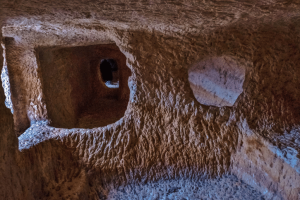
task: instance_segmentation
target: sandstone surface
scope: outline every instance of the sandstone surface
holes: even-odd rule
[[[109,199],[126,197],[131,198],[143,198],[144,193],[148,191],[150,199],[184,198],[185,192],[195,191],[193,198],[221,199],[223,190],[227,194],[237,194],[231,198],[283,199],[294,200],[300,199],[300,65],[300,4],[298,0],[250,1],[183,1],[101,0],[97,1],[37,0],[0,0],[0,36],[3,46],[0,50],[0,71],[4,66],[5,72],[0,94],[0,197],[7,200],[28,199]],[[230,104],[216,103],[212,97],[205,103],[198,100],[206,98],[201,91],[196,95],[189,82],[189,70],[198,64],[215,58],[229,58],[234,62],[232,74],[243,80],[237,88],[238,94]],[[116,92],[105,92],[105,85],[99,81],[99,71],[88,71],[98,68],[101,58],[112,58],[124,63],[123,89]],[[111,108],[115,104],[105,104],[98,99],[111,97],[116,101],[124,99],[119,107]],[[225,76],[226,70],[219,70],[220,75]],[[104,112],[113,114],[105,118]],[[203,188],[210,191],[203,195]],[[103,110],[106,105],[111,111]],[[221,189],[215,193],[216,187]]]

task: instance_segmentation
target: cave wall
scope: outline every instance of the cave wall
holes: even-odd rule
[[[12,169],[10,166],[14,166],[16,163],[12,161],[15,161],[15,157],[14,153],[18,147],[17,137],[15,135],[14,137],[13,125],[13,121],[12,114],[9,112],[4,103],[5,99],[4,91],[2,87],[0,89],[0,101],[1,99],[0,106],[0,132],[1,130],[0,139],[0,144],[1,142],[0,151],[1,160],[0,163],[0,175],[2,179],[0,185],[2,196],[6,196],[5,192],[3,191],[6,186],[7,185],[11,186],[14,179],[10,176]],[[0,67],[2,71],[3,63],[3,50],[1,47],[0,52]],[[0,38],[2,41],[2,31],[0,34]],[[7,191],[7,193],[11,193],[13,191]]]
[[[0,154],[1,158],[0,163],[0,195],[2,199],[43,199],[53,197],[53,199],[58,199],[66,195],[67,198],[90,199],[85,193],[79,191],[86,190],[86,177],[81,168],[76,158],[74,158],[71,150],[66,148],[56,141],[50,141],[46,144],[41,144],[36,146],[29,152],[20,152],[19,149],[17,133],[14,129],[14,121],[13,116],[9,109],[4,104],[5,97],[3,89],[1,86],[0,91]],[[3,49],[0,47],[0,70],[2,70],[3,64]],[[73,190],[67,194],[59,192],[62,185],[64,185],[63,190]],[[0,32],[0,40],[3,40],[2,32]]]
[[[25,43],[19,43],[12,38],[5,38],[4,42],[6,49],[6,55],[8,70],[9,74],[16,74],[10,77],[11,89],[11,97],[13,105],[14,111],[14,119],[15,129],[18,135],[26,130],[30,125],[30,121],[39,121],[44,119],[47,114],[46,109],[45,103],[41,101],[42,99],[41,81],[37,78],[38,77],[38,67],[34,46],[30,46],[30,44]]]
[[[11,78],[15,115],[23,117],[22,123],[15,120],[15,126],[26,127],[30,126],[29,119],[39,121],[47,119],[47,109],[44,103],[44,98],[34,49],[38,46],[77,46],[115,42],[127,59],[127,64],[133,73],[128,82],[131,93],[128,108],[123,119],[106,127],[91,129],[64,129],[34,126],[23,133],[19,139],[21,154],[17,148],[17,139],[13,133],[11,114],[4,106],[3,90],[1,94],[1,120],[6,121],[2,131],[3,144],[0,153],[9,155],[1,166],[5,167],[5,180],[20,183],[20,192],[14,195],[7,185],[0,192],[7,191],[7,199],[21,199],[21,195],[26,195],[27,199],[34,199],[34,191],[40,191],[38,196],[43,197],[47,194],[40,186],[44,177],[49,197],[56,199],[55,195],[65,191],[72,177],[76,177],[72,184],[80,182],[82,186],[75,198],[87,198],[103,191],[103,185],[113,182],[117,184],[128,182],[178,178],[183,177],[197,179],[204,176],[215,176],[232,172],[267,194],[269,198],[297,199],[300,190],[299,165],[299,72],[299,18],[291,16],[290,18],[255,21],[247,24],[239,23],[219,28],[208,33],[187,33],[183,34],[157,31],[133,31],[115,28],[106,25],[96,26],[91,25],[89,31],[80,27],[71,30],[78,35],[52,31],[42,26],[37,30],[33,27],[3,27],[4,37],[8,38],[7,47],[7,60]],[[190,66],[208,57],[223,56],[230,56],[246,67],[246,76],[244,90],[233,107],[212,107],[199,104],[195,98],[188,82],[188,70]],[[75,175],[66,173],[75,166]],[[19,173],[18,177],[12,178],[6,174]],[[46,175],[50,170],[59,169],[52,174]],[[39,158],[49,156],[46,161]],[[53,162],[60,157],[59,162]],[[59,178],[55,180],[56,173]],[[25,190],[31,187],[30,191]]]
[[[43,76],[43,89],[45,96],[48,113],[51,122],[58,127],[68,127],[70,128],[75,127],[79,110],[91,96],[91,89],[92,85],[89,81],[91,77],[89,62],[87,52],[82,48],[76,51],[73,47],[67,50],[57,49],[58,50],[46,49],[42,51],[38,51],[41,71],[40,76]]]

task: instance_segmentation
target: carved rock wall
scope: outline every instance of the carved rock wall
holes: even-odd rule
[[[58,30],[52,23],[28,26],[3,26],[3,31],[7,53],[8,70],[11,75],[12,99],[14,106],[14,116],[21,117],[22,121],[15,120],[15,127],[20,127],[17,131],[22,134],[19,138],[19,152],[17,146],[17,141],[12,129],[12,117],[8,109],[4,107],[4,96],[1,88],[1,138],[3,142],[0,152],[2,156],[7,155],[1,164],[3,181],[0,192],[10,199],[63,198],[90,199],[105,195],[109,184],[119,185],[129,183],[181,178],[199,179],[229,173],[233,173],[265,194],[268,199],[297,199],[299,195],[299,99],[300,91],[298,87],[300,83],[299,52],[299,18],[292,15],[288,17],[269,16],[261,20],[238,21],[226,26],[221,26],[207,32],[174,30],[158,29],[149,31],[149,27],[139,26],[140,30],[130,29],[132,21],[118,26],[107,22],[103,24],[89,24],[85,26],[70,24],[62,24]],[[66,47],[108,43],[115,42],[127,59],[127,64],[133,73],[129,80],[130,98],[128,107],[123,118],[114,124],[102,128],[86,129],[68,129],[54,128],[41,123],[32,124],[28,130],[31,121],[43,121],[48,119],[46,102],[39,74],[39,66],[34,49],[39,46],[49,47],[58,46]],[[233,107],[217,107],[201,105],[194,96],[188,80],[188,68],[206,57],[229,56],[245,66],[246,73],[243,91]],[[16,194],[12,192],[11,185],[19,183]],[[264,7],[257,4],[256,11]]]

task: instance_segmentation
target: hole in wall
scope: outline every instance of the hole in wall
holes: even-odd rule
[[[223,56],[219,57],[213,57],[205,59],[197,63],[190,67],[188,71],[188,77],[191,88],[195,97],[199,103],[210,106],[215,106],[219,107],[228,106],[233,106],[239,96],[243,91],[243,86],[245,78],[246,67],[235,60],[227,56]]]
[[[126,58],[115,44],[103,44],[90,46],[59,48],[55,47],[49,48],[42,48],[38,49],[38,58],[40,62],[43,89],[50,125],[59,128],[91,128],[104,126],[114,123],[123,117],[127,108],[130,92],[128,85],[128,79],[131,74],[130,70],[126,65]]]

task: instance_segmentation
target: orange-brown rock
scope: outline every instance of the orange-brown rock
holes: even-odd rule
[[[110,199],[115,198],[166,199],[199,198],[223,199],[281,199],[296,200],[300,198],[300,102],[300,69],[299,65],[300,5],[298,1],[160,1],[123,1],[35,0],[19,1],[0,0],[0,36],[3,46],[0,51],[1,71],[5,58],[7,65],[10,93],[0,88],[0,199]],[[200,90],[195,94],[189,80],[189,70],[210,59],[216,62],[229,57],[234,65],[208,65],[213,72],[201,72],[200,78],[212,79],[214,88],[208,94],[213,94],[221,83],[230,90],[212,97]],[[120,89],[108,91],[100,78],[99,64],[103,58],[117,60],[120,71]],[[5,99],[11,99],[13,114],[5,105]],[[225,72],[231,75],[231,84],[224,83]],[[227,97],[231,91],[237,95],[224,101],[215,101]],[[224,77],[215,76],[217,72]]]

